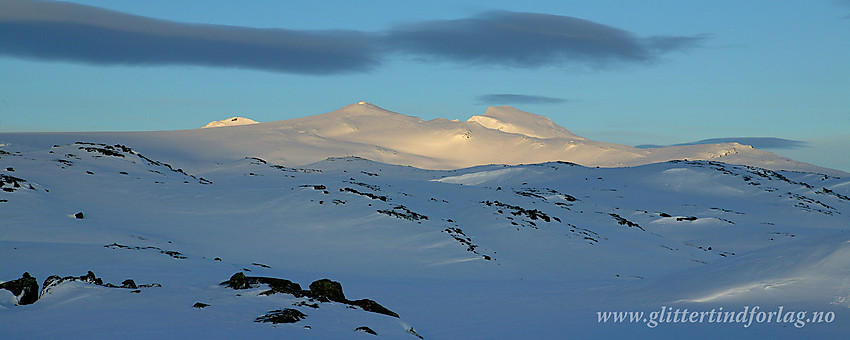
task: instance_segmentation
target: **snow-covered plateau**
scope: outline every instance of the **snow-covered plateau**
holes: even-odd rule
[[[841,338],[850,333],[850,179],[843,171],[814,166],[736,143],[640,149],[584,139],[543,117],[508,107],[495,107],[466,121],[429,120],[393,113],[363,101],[330,113],[291,120],[194,130],[138,132],[0,133],[0,289],[0,339],[78,338],[256,338],[517,339],[690,337],[695,338]],[[643,312],[633,321],[615,322],[607,312]]]

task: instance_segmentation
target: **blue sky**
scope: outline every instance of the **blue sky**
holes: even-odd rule
[[[137,1],[87,0],[68,3],[0,0],[0,131],[161,130],[195,128],[212,121],[238,115],[261,121],[287,119],[328,112],[363,99],[393,111],[428,118],[462,119],[485,112],[487,105],[510,105],[544,116],[586,138],[630,145],[649,144],[664,145],[732,137],[775,137],[806,143],[771,144],[770,151],[815,164],[850,171],[850,33],[850,0],[780,1],[444,1],[416,2],[390,1]]]

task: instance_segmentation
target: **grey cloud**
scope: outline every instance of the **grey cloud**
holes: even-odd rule
[[[624,30],[572,17],[544,14],[495,11],[464,19],[421,22],[399,26],[382,32],[367,32],[352,30],[307,30],[263,29],[233,26],[179,23],[137,16],[71,3],[23,0],[2,0],[0,14],[0,55],[29,59],[65,61],[104,65],[192,65],[247,68],[279,72],[321,75],[363,72],[379,67],[383,59],[392,55],[408,55],[418,58],[483,65],[494,65],[526,68],[577,63],[599,67],[616,62],[651,62],[663,54],[697,45],[706,37],[670,36],[641,38]]]
[[[388,32],[386,39],[393,50],[434,59],[480,64],[508,65],[518,67],[534,67],[572,63],[580,63],[601,67],[616,62],[650,62],[655,60],[663,53],[694,46],[706,37],[670,36],[642,38],[624,30],[573,17],[546,14],[500,11],[491,11],[472,18],[432,21],[398,26]]]
[[[489,94],[476,97],[478,103],[491,105],[502,104],[553,104],[566,102],[567,100],[561,98],[533,95],[509,94]]]
[[[0,22],[0,55],[43,60],[62,60],[95,64],[146,65],[181,64],[226,67],[236,67],[302,74],[329,74],[366,71],[380,64],[377,43],[372,35],[355,31],[304,31],[177,23],[136,16],[71,3],[20,1],[4,1]]]
[[[805,147],[810,147],[809,142],[770,137],[729,137],[727,138],[715,138],[702,140],[694,142],[678,144],[672,146],[676,146],[708,144],[725,143],[731,143],[735,142],[746,145],[750,145],[758,149],[791,149]],[[637,148],[650,148],[663,147],[662,145],[638,145]]]

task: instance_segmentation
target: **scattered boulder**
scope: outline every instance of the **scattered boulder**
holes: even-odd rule
[[[37,301],[39,297],[39,286],[36,279],[27,272],[24,272],[21,278],[16,280],[0,283],[0,289],[5,289],[11,291],[18,299],[17,305],[26,305],[31,304]]]
[[[85,217],[83,213],[84,212],[78,212],[73,216],[77,219],[84,219]]]
[[[230,279],[222,284],[227,284],[228,287],[235,289],[247,289],[251,287],[244,273],[239,272],[233,275],[232,275]]]
[[[338,282],[327,279],[323,279],[312,282],[309,286],[310,290],[318,299],[325,298],[332,301],[345,303],[349,301],[344,296],[341,284]]]
[[[128,279],[124,281],[123,280],[121,288],[124,288],[137,289],[138,287],[134,281],[135,280],[129,279]]]
[[[203,309],[204,308],[210,305],[205,303],[200,302],[196,302],[193,306],[193,308]]]

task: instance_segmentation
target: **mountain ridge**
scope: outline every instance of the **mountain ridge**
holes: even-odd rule
[[[773,170],[807,171],[844,176],[845,172],[804,163],[737,143],[689,145],[646,149],[585,139],[556,124],[544,116],[529,113],[509,106],[491,107],[482,115],[473,116],[465,121],[442,119],[428,120],[387,110],[368,102],[359,102],[327,113],[291,119],[221,128],[165,131],[40,134],[0,134],[0,142],[22,143],[40,147],[56,144],[66,144],[81,140],[94,140],[111,143],[131,143],[144,150],[148,145],[152,150],[166,151],[177,159],[192,159],[190,166],[206,165],[211,167],[220,162],[249,155],[255,156],[290,166],[299,166],[317,162],[330,157],[358,156],[380,162],[436,170],[458,169],[487,164],[530,164],[554,161],[565,161],[593,167],[628,167],[680,159],[695,160],[708,160],[763,167]]]

